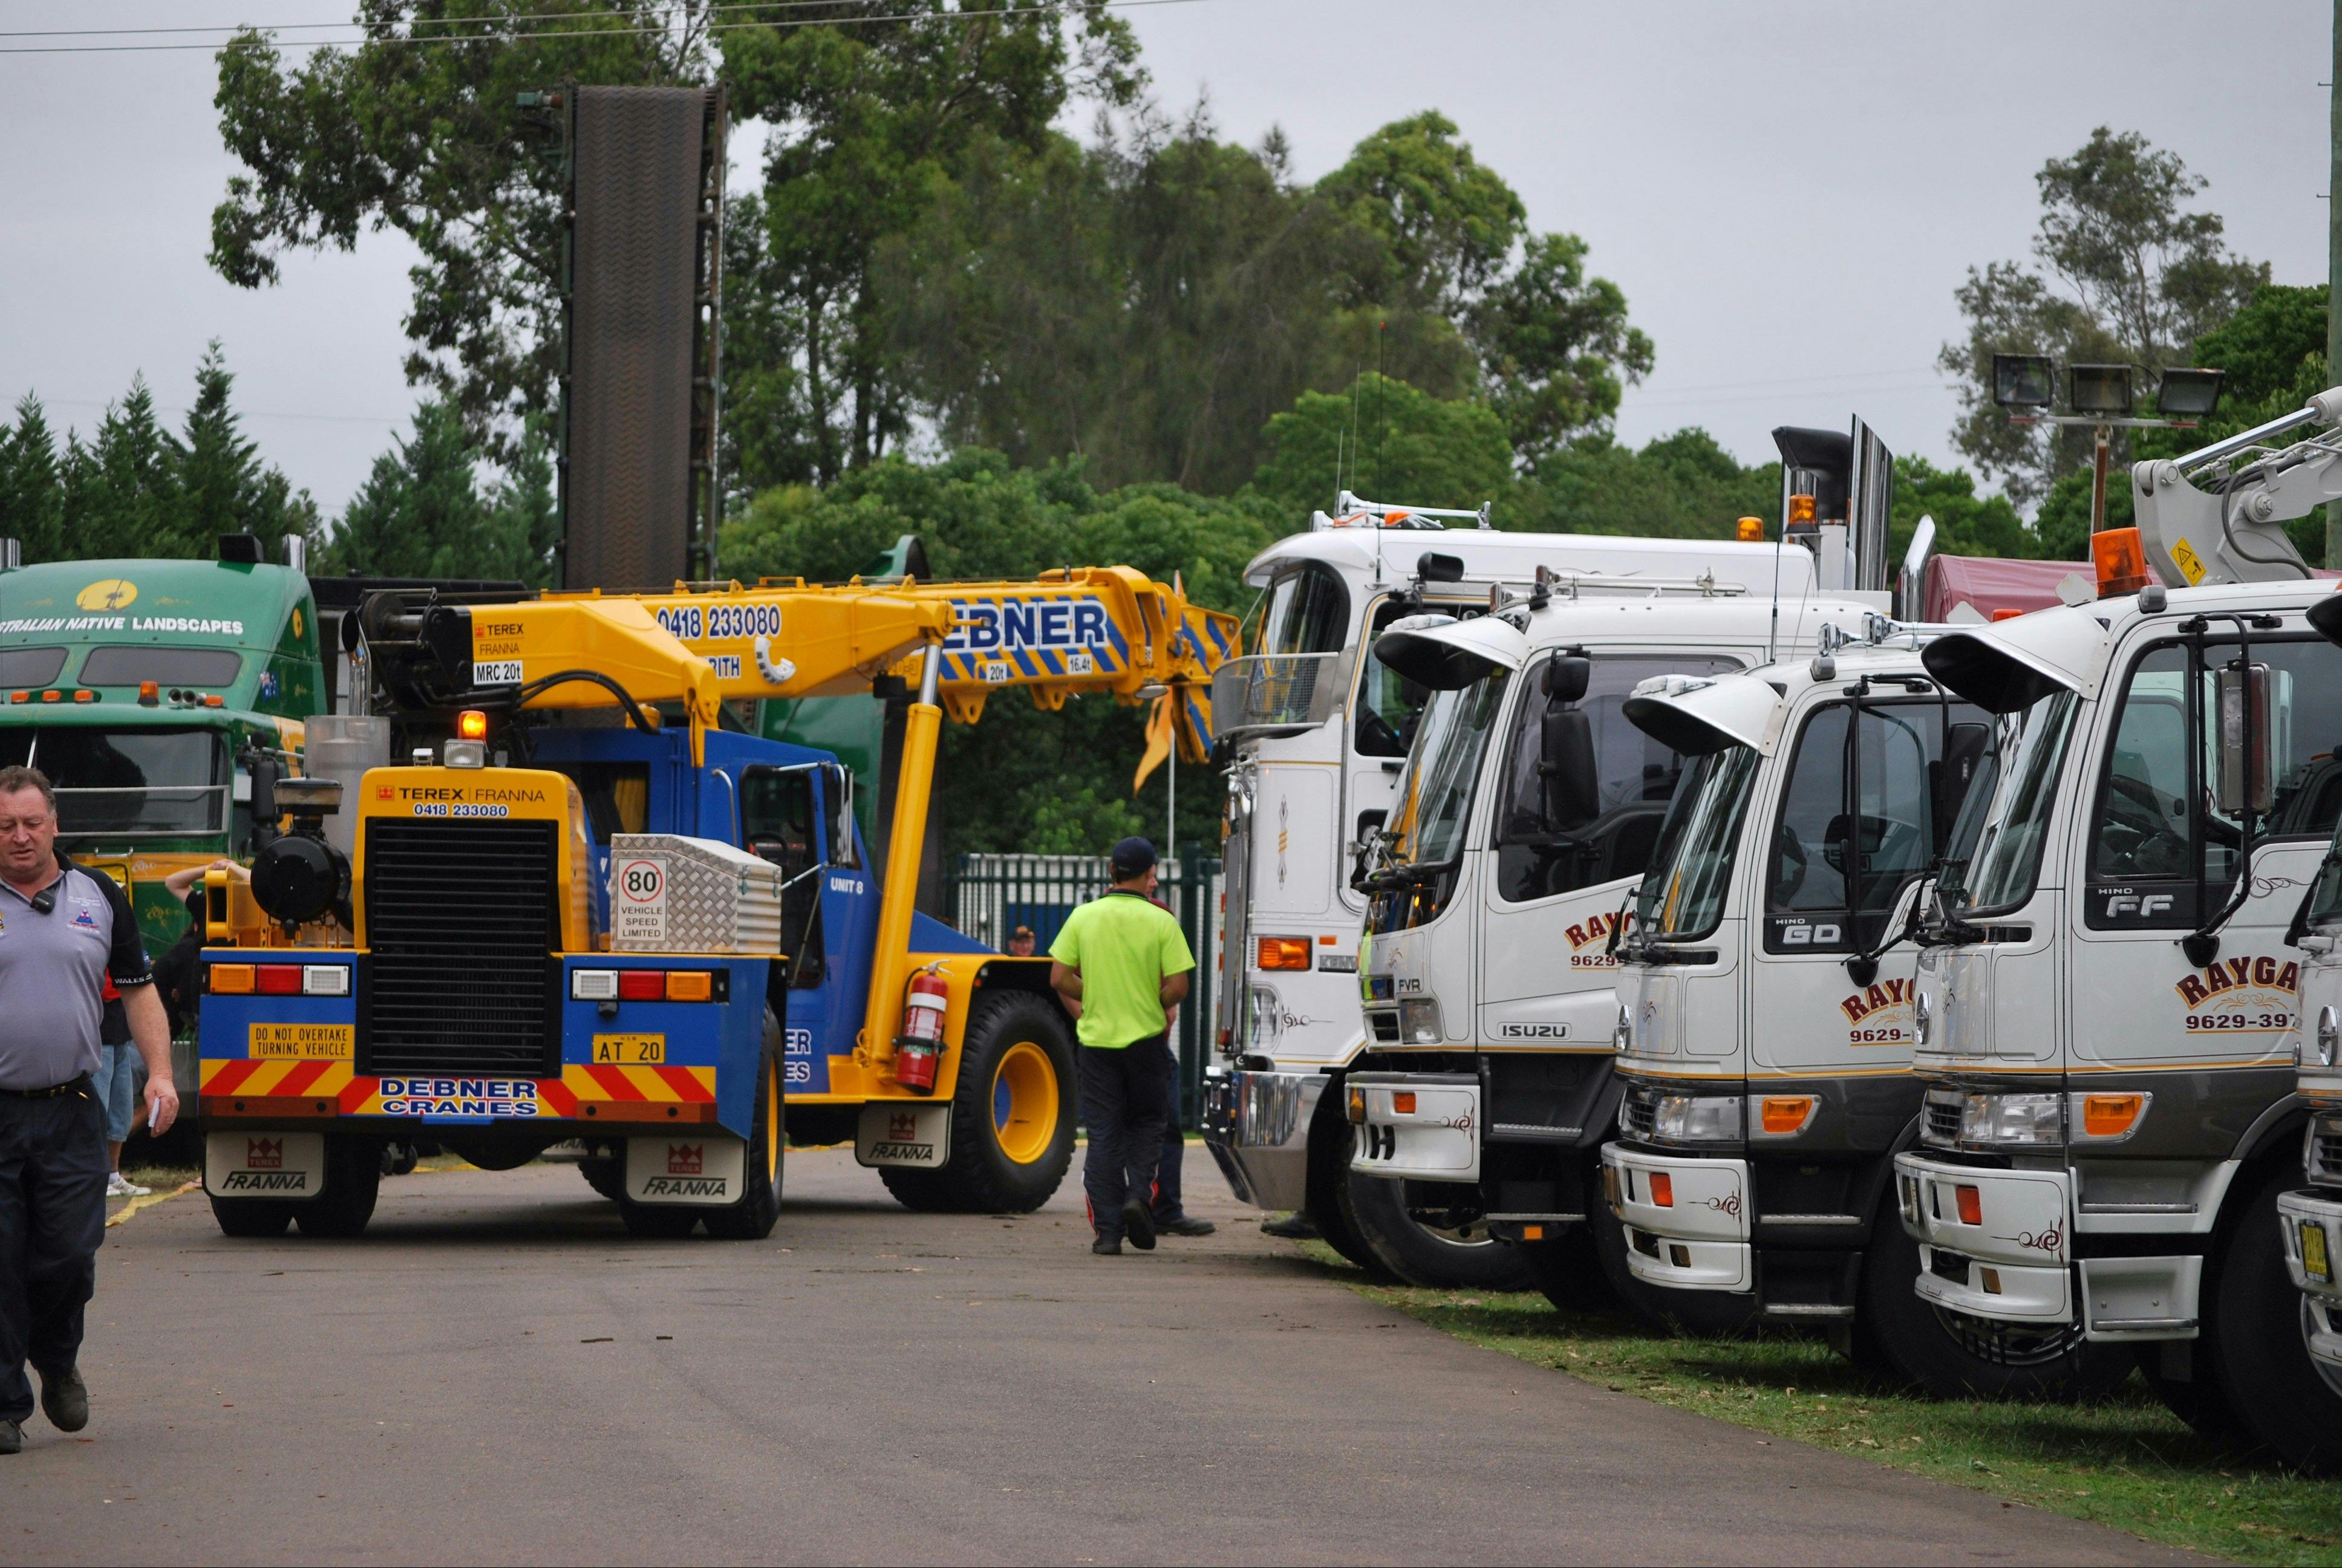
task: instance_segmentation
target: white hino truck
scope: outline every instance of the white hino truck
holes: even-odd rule
[[[1498,532],[1486,514],[1366,503],[1345,492],[1333,514],[1316,514],[1311,531],[1281,540],[1249,564],[1246,579],[1264,592],[1250,654],[1222,666],[1214,688],[1215,727],[1229,754],[1219,1054],[1206,1078],[1206,1139],[1236,1196],[1266,1209],[1300,1211],[1328,1243],[1363,1267],[1425,1283],[1484,1284],[1518,1280],[1520,1262],[1476,1223],[1420,1223],[1386,1197],[1382,1183],[1350,1178],[1351,1139],[1337,1087],[1367,1044],[1356,965],[1366,897],[1350,885],[1363,850],[1389,818],[1427,690],[1376,657],[1375,640],[1401,617],[1483,615],[1494,593],[1530,594],[1543,568],[1555,595],[1623,604],[1644,600],[1770,595],[1777,572],[1782,602],[1792,606],[1817,591],[1813,555],[1757,544]],[[1363,1231],[1354,1195],[1373,1210],[1374,1243]]]
[[[1351,1124],[1352,1210],[1369,1243],[1401,1275],[1413,1276],[1389,1236],[1470,1227],[1512,1244],[1533,1281],[1559,1302],[1580,1302],[1626,1282],[1615,1230],[1595,1198],[1600,1144],[1616,1103],[1611,1067],[1618,914],[1648,859],[1684,758],[1626,723],[1620,707],[1638,683],[1668,674],[1706,677],[1765,664],[1782,649],[1810,645],[1823,624],[1856,625],[1888,600],[1853,583],[1884,579],[1887,450],[1857,422],[1853,434],[1783,430],[1785,531],[1731,589],[1683,582],[1634,587],[1554,574],[1476,618],[1401,620],[1375,646],[1379,661],[1431,691],[1389,828],[1377,836],[1361,885],[1370,895],[1360,959],[1369,1041],[1346,1076],[1343,1109]],[[1813,574],[1812,589],[1769,591],[1775,565]]]
[[[1953,825],[1988,750],[1989,715],[1949,695],[1923,668],[1919,651],[1937,630],[1871,617],[1854,633],[1827,628],[1816,654],[1744,674],[1647,682],[1624,706],[1629,722],[1692,761],[1677,791],[1619,949],[1617,1139],[1602,1149],[1604,1197],[1625,1228],[1626,1265],[1646,1286],[1707,1296],[1709,1314],[1818,1326],[1859,1363],[1944,1397],[2077,1393],[2128,1375],[2127,1354],[2094,1351],[2064,1324],[1987,1346],[1912,1292],[1917,1248],[1901,1229],[1891,1160],[1917,1141],[1923,1090],[1909,1070],[1916,1036],[1914,916],[1953,844]]]
[[[1972,848],[1943,883],[1918,984],[1915,1070],[1926,1084],[1921,1147],[1896,1158],[1901,1220],[1919,1246],[1917,1293],[1985,1347],[2028,1344],[2047,1331],[2134,1347],[2150,1383],[2198,1430],[2262,1444],[2307,1470],[2342,1469],[2342,1395],[2313,1360],[2277,1202],[2295,1183],[2307,1119],[2296,1085],[2302,955],[2287,943],[2342,811],[2342,652],[2315,629],[2307,613],[2333,600],[2289,544],[2281,524],[2342,492],[2342,441],[2316,428],[2342,421],[2342,387],[2291,414],[2180,459],[2139,463],[2130,476],[2139,527],[2096,535],[2101,598],[1939,638],[1922,653],[1927,670],[1956,694],[2001,716]]]

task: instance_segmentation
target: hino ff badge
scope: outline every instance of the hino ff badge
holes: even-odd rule
[[[762,857],[713,840],[678,834],[615,834],[610,842],[612,950],[621,952],[778,952],[780,944],[782,871]]]

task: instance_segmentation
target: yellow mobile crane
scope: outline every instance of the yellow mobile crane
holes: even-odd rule
[[[362,612],[359,661],[406,764],[375,766],[355,781],[290,781],[255,812],[290,811],[295,825],[242,883],[215,885],[201,1050],[203,1104],[220,1115],[207,1148],[206,1184],[225,1229],[355,1232],[370,1214],[380,1144],[428,1139],[495,1169],[575,1137],[590,1145],[587,1174],[640,1233],[766,1234],[780,1200],[784,1127],[856,1141],[858,1154],[912,1207],[1028,1211],[1053,1193],[1070,1161],[1075,1106],[1071,1028],[1046,984],[1046,961],[996,954],[913,908],[942,714],[975,720],[994,691],[1021,685],[1046,710],[1085,691],[1157,704],[1191,761],[1208,754],[1210,673],[1236,650],[1236,624],[1126,568],[1086,568],[998,584],[688,584],[665,594],[553,594],[510,603],[384,594]],[[889,673],[913,676],[883,879],[874,878],[850,809],[851,777],[828,754],[724,728],[726,701],[864,692]],[[778,903],[778,940],[716,935],[694,899],[716,884],[718,914]],[[355,853],[344,860],[319,832],[323,814],[354,804]]]

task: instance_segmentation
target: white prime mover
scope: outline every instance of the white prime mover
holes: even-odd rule
[[[1518,1269],[1470,1226],[1428,1227],[1386,1217],[1384,1256],[1370,1249],[1354,1216],[1348,1132],[1338,1094],[1327,1095],[1367,1044],[1356,970],[1365,897],[1350,886],[1363,848],[1388,821],[1426,691],[1374,656],[1374,641],[1401,616],[1485,614],[1493,590],[1532,591],[1543,567],[1559,595],[1624,604],[1651,596],[1771,599],[1777,573],[1781,599],[1790,606],[1817,592],[1814,555],[1762,544],[1506,532],[1486,527],[1486,514],[1380,505],[1344,495],[1336,515],[1317,514],[1311,532],[1280,541],[1249,564],[1246,580],[1266,591],[1253,654],[1223,666],[1214,687],[1215,727],[1232,748],[1224,855],[1227,873],[1218,1059],[1206,1080],[1206,1140],[1237,1196],[1267,1209],[1303,1211],[1335,1247],[1368,1268],[1401,1265],[1414,1278],[1461,1283]]]
[[[2313,581],[2281,527],[2342,488],[2342,451],[2330,436],[2265,445],[2288,430],[2342,418],[2339,388],[2295,414],[2175,462],[2141,463],[2132,472],[2140,538],[2100,535],[2103,598],[1937,639],[1922,654],[1931,675],[2003,719],[1974,849],[1941,897],[1944,940],[1921,961],[1915,1071],[1927,1082],[1921,1149],[1897,1157],[1901,1218],[1919,1245],[1918,1294],[1985,1343],[2025,1343],[2048,1331],[2135,1346],[2150,1383],[2199,1430],[2263,1443],[2305,1469],[2342,1468],[2342,1396],[2311,1357],[2302,1298],[2288,1277],[2277,1197],[2296,1183],[2306,1119],[2296,1088],[2302,955],[2287,943],[2342,811],[2342,650],[2318,634],[2306,612],[2332,601],[2329,584]],[[2151,560],[2169,590],[2117,563]]]

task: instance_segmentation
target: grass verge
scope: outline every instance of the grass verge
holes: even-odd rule
[[[1735,1341],[1660,1337],[1626,1317],[1559,1313],[1541,1295],[1375,1287],[1328,1249],[1308,1243],[1306,1249],[1363,1293],[1466,1341],[1621,1393],[1866,1459],[2182,1547],[2255,1564],[2342,1563],[2342,1488],[2239,1459],[2192,1433],[2136,1375],[2107,1400],[2084,1406],[1998,1402],[1937,1402],[1886,1391],[1815,1338],[1785,1334]]]

